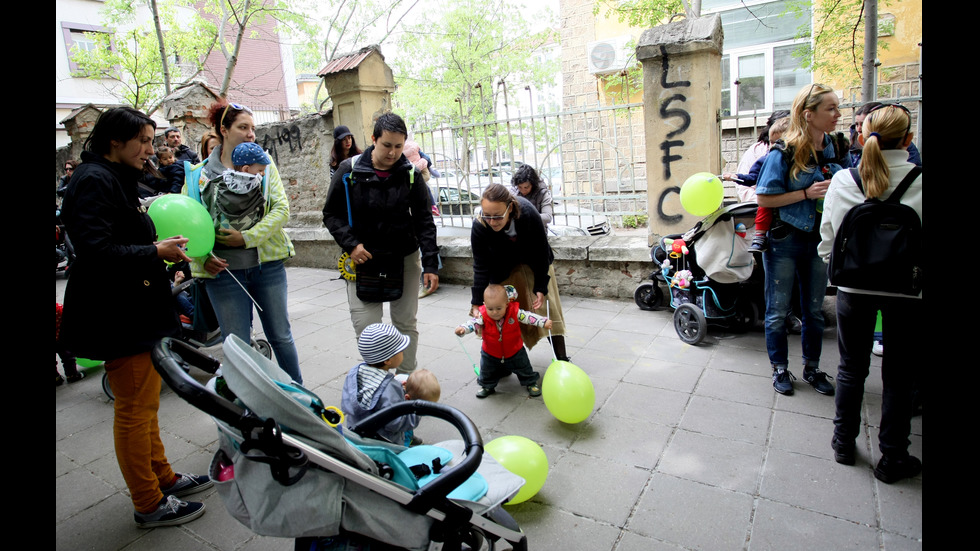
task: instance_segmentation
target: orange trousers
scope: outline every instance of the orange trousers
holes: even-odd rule
[[[158,413],[162,380],[152,365],[150,352],[107,361],[105,367],[110,387],[115,397],[113,434],[115,451],[118,464],[131,495],[135,509],[142,513],[153,512],[164,497],[160,487],[169,487],[176,476],[166,457],[158,426]]]

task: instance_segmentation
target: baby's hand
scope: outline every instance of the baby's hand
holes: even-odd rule
[[[552,327],[552,321],[549,319],[545,321],[544,327],[545,329],[549,329],[549,331]]]
[[[458,326],[454,331],[457,336],[461,336],[465,334],[465,331],[463,327],[462,326]]]

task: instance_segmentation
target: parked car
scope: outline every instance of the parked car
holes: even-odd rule
[[[586,208],[564,202],[559,204],[554,205],[553,225],[579,228],[585,230],[588,235],[597,236],[612,234],[612,228],[606,216]]]

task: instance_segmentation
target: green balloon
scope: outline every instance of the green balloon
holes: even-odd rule
[[[186,246],[186,254],[191,257],[202,257],[208,255],[213,248],[215,240],[215,232],[212,219],[206,208],[199,202],[186,195],[178,194],[168,194],[155,199],[148,210],[148,214],[153,221],[157,232],[157,239],[162,240],[179,235],[188,238]]]
[[[723,200],[724,191],[722,182],[717,176],[709,172],[702,172],[693,175],[687,179],[681,187],[680,200],[683,208],[693,215],[698,216],[706,216],[719,208]]]
[[[577,366],[569,362],[554,360],[545,373],[542,383],[542,397],[549,412],[560,421],[571,424],[578,423],[587,419],[593,410],[595,402],[595,393],[593,384],[587,374]]]
[[[525,483],[515,496],[504,504],[511,505],[521,503],[534,496],[543,487],[549,470],[547,457],[543,449],[535,442],[522,436],[511,435],[497,438],[486,444],[483,449],[506,469],[524,479]]]
[[[100,360],[91,360],[89,359],[76,357],[76,364],[81,367],[88,368],[96,367],[102,365],[104,362]]]

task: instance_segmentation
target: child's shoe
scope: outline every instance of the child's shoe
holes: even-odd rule
[[[541,395],[541,389],[536,384],[532,384],[527,386],[528,395],[532,397],[537,397]]]
[[[481,387],[481,389],[476,393],[476,397],[481,399],[495,393],[495,388]]]
[[[768,239],[765,234],[755,234],[752,242],[749,248],[749,252],[755,254],[760,254],[768,250]]]

